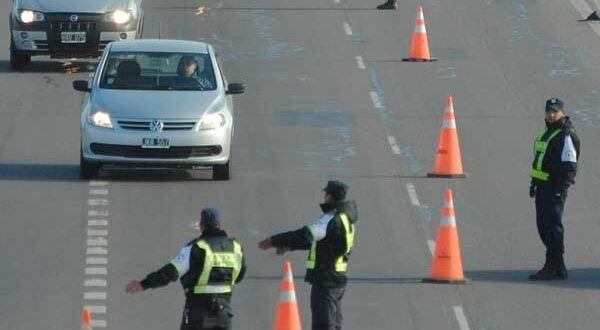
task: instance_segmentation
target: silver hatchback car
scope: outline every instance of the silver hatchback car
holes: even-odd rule
[[[129,168],[192,169],[212,167],[214,180],[228,180],[230,176],[230,160],[231,142],[234,131],[231,95],[244,93],[245,85],[240,83],[228,85],[212,46],[200,42],[173,40],[135,40],[113,42],[108,45],[100,61],[92,82],[81,80],[73,82],[73,89],[87,93],[81,117],[81,142],[80,171],[82,179],[96,176],[101,168],[106,165]]]

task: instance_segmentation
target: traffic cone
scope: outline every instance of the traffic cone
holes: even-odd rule
[[[447,99],[443,123],[441,129],[437,152],[435,159],[434,168],[432,172],[427,174],[428,177],[449,178],[463,178],[467,177],[463,170],[460,147],[457,130],[452,97],[448,95]]]
[[[444,195],[444,206],[442,209],[442,216],[438,230],[434,254],[431,267],[430,277],[422,281],[430,283],[464,284],[468,281],[464,276],[461,255],[459,238],[454,209],[452,191],[448,187]]]
[[[408,58],[403,59],[403,61],[416,62],[425,62],[436,61],[437,59],[431,57],[428,42],[427,34],[426,30],[424,17],[422,5],[417,8],[417,16],[415,22],[415,26],[412,38],[410,52]]]
[[[92,321],[91,313],[87,307],[84,307],[82,311],[82,324],[81,329],[84,330],[93,330],[91,325]]]
[[[276,313],[273,330],[301,330],[300,316],[296,298],[294,281],[293,279],[291,263],[289,261],[285,261],[283,270],[284,274],[280,284],[280,295]]]

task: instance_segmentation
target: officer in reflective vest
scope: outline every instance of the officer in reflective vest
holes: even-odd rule
[[[564,252],[564,230],[562,222],[563,212],[569,186],[575,182],[580,143],[570,118],[566,116],[563,102],[555,97],[546,102],[545,114],[546,130],[536,138],[534,145],[534,159],[530,173],[531,181],[529,195],[535,199],[537,227],[542,241],[546,249],[546,261],[542,269],[530,276],[530,280],[566,280],[568,276],[563,256]]]
[[[355,235],[355,226],[358,216],[355,202],[346,200],[348,186],[338,181],[329,181],[324,189],[324,203],[320,204],[323,214],[308,225],[296,230],[278,234],[270,237],[260,242],[259,247],[264,250],[276,247],[278,255],[290,250],[309,250],[305,280],[311,284],[312,330],[337,330],[342,329],[342,320],[341,301],[343,297],[347,280],[346,274],[348,266],[348,259],[354,245]]]
[[[203,234],[184,246],[178,256],[169,263],[157,271],[149,274],[141,281],[131,281],[125,290],[129,293],[134,293],[153,288],[165,286],[171,282],[179,279],[185,292],[186,301],[180,330],[231,329],[231,319],[233,315],[230,304],[233,286],[243,280],[246,268],[241,245],[234,239],[227,236],[226,232],[220,229],[220,223],[218,211],[213,208],[205,208],[201,213],[200,228]]]

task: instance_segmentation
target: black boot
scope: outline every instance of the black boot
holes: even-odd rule
[[[382,10],[393,10],[397,9],[397,7],[396,0],[387,0],[386,2],[378,6],[377,5],[377,9]]]
[[[562,280],[566,280],[568,278],[568,274],[564,261],[563,255],[561,254],[557,256],[556,255],[555,265],[555,269],[556,279]]]

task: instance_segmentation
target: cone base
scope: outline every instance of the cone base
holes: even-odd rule
[[[437,58],[424,59],[414,58],[403,58],[402,61],[405,62],[434,62],[438,60]]]
[[[466,278],[465,278],[461,280],[445,280],[439,279],[426,278],[422,279],[423,284],[424,283],[441,284],[450,284],[454,285],[469,284],[470,280]]]
[[[430,178],[466,178],[467,176],[467,174],[441,174],[431,173],[427,173],[427,177]]]

